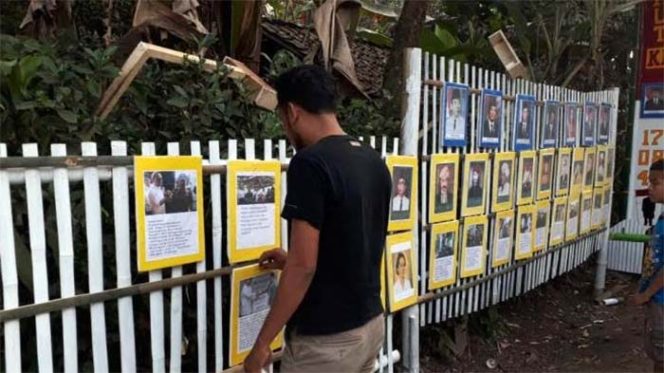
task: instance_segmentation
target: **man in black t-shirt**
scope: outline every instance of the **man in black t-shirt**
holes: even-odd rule
[[[281,75],[276,82],[280,118],[289,141],[298,151],[289,164],[287,194],[282,216],[290,222],[290,246],[288,254],[280,249],[265,252],[260,259],[261,267],[283,270],[275,299],[254,346],[244,365],[246,372],[257,372],[270,362],[270,343],[286,324],[287,342],[281,365],[281,372],[372,372],[384,335],[383,312],[380,295],[380,269],[390,207],[391,183],[389,172],[377,152],[344,133],[336,118],[336,92],[334,80],[323,68],[308,65],[297,67]]]

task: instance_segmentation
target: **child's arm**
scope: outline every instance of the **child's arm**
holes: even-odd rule
[[[664,288],[664,269],[660,269],[653,277],[653,282],[652,280],[650,284],[644,291],[632,296],[630,300],[632,304],[637,305],[641,305],[647,303],[652,297],[655,294],[661,289]]]

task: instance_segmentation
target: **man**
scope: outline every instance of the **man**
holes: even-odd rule
[[[495,101],[491,101],[489,104],[488,112],[484,121],[483,128],[483,138],[494,139],[498,139],[498,109]]]
[[[650,244],[646,246],[646,251],[643,257],[643,271],[639,293],[630,298],[630,303],[634,305],[646,305],[645,316],[645,338],[646,352],[654,363],[654,372],[662,372],[664,368],[664,212],[659,217],[654,227],[651,228],[651,239]],[[649,185],[648,192],[650,200],[656,204],[664,204],[664,158],[652,163],[649,170]]]
[[[524,164],[523,179],[521,187],[521,197],[528,198],[532,196],[532,161]]]
[[[530,121],[529,116],[530,108],[524,102],[522,105],[521,118],[518,124],[518,136],[517,134],[518,139],[527,140],[530,138]]]
[[[440,168],[438,175],[438,187],[436,190],[434,212],[439,213],[445,212],[451,210],[453,206],[453,192],[449,189],[450,183],[450,176],[452,172],[450,171],[451,165],[447,164],[443,164]]]
[[[558,188],[563,190],[568,188],[569,186],[569,156],[565,155],[563,155],[561,159],[560,174],[559,183]]]
[[[473,167],[471,173],[471,180],[470,187],[468,193],[468,207],[476,206],[480,205],[482,201],[483,195],[483,189],[481,172],[480,167]]]
[[[451,98],[450,105],[447,111],[445,122],[445,127],[444,138],[458,140],[463,140],[465,131],[465,118],[461,114],[462,109],[461,94],[460,89],[449,88],[446,94],[451,94]]]
[[[661,88],[653,87],[650,92],[650,96],[644,105],[644,109],[650,111],[657,111],[664,110],[664,101],[661,96]]]
[[[555,134],[556,128],[556,108],[550,108],[548,112],[547,121],[544,130],[544,142],[547,144],[555,144],[556,132]]]
[[[164,189],[162,185],[162,177],[161,173],[156,172],[152,174],[151,183],[148,193],[148,201],[150,208],[151,214],[162,214],[166,213],[165,205],[166,199],[166,195]]]
[[[380,268],[387,227],[391,188],[389,172],[377,152],[344,133],[336,117],[336,89],[332,76],[320,67],[306,65],[293,68],[277,78],[275,85],[278,101],[278,112],[288,139],[298,152],[290,162],[287,178],[288,188],[282,216],[290,222],[290,245],[288,253],[279,249],[268,251],[261,256],[259,262],[263,268],[282,270],[275,298],[252,350],[243,364],[246,372],[258,372],[271,361],[270,344],[286,324],[286,343],[281,366],[281,372],[372,372],[384,335],[383,313],[380,294]]]
[[[397,180],[396,193],[392,199],[391,205],[392,217],[394,219],[403,219],[408,218],[408,212],[410,209],[410,201],[406,194],[407,192],[407,183],[405,177],[399,177]]]
[[[567,107],[568,114],[567,112],[567,128],[566,139],[568,143],[573,143],[576,139],[576,124],[577,110],[575,106],[571,105]]]

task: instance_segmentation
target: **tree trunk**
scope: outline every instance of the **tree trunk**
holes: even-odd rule
[[[388,114],[395,117],[400,116],[401,100],[401,96],[404,90],[403,69],[403,57],[405,48],[420,46],[420,35],[423,27],[429,0],[405,0],[401,12],[399,19],[394,32],[393,45],[385,69],[383,77],[383,87],[390,93],[390,99],[386,101],[385,109]]]

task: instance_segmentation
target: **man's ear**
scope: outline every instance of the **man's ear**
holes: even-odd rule
[[[286,114],[289,124],[292,126],[296,123],[299,118],[301,109],[299,106],[291,102],[288,102],[286,108]]]

